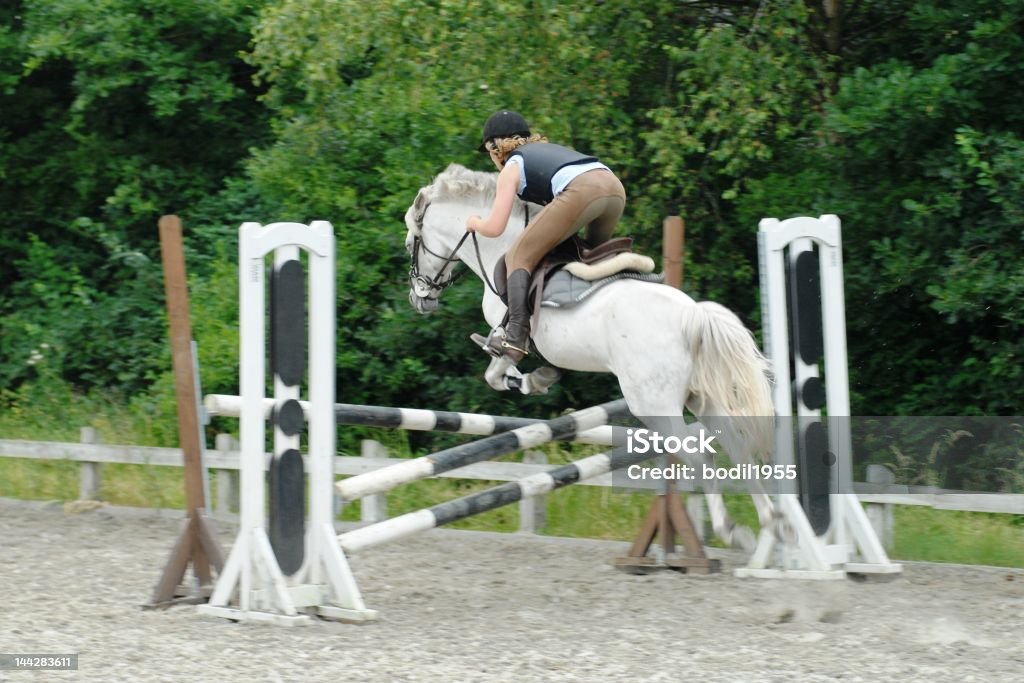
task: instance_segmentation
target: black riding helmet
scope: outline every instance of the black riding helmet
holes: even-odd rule
[[[530,135],[530,129],[526,120],[519,113],[509,110],[503,110],[495,113],[489,117],[484,126],[482,140],[479,151],[486,152],[486,143],[497,138],[503,138],[518,135],[528,139]]]

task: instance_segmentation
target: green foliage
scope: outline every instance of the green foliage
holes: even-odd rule
[[[621,232],[634,234],[642,251],[657,254],[663,216],[679,213],[687,219],[686,289],[734,308],[757,329],[756,228],[761,217],[836,213],[843,219],[853,411],[863,414],[1008,414],[1021,406],[1022,254],[1022,116],[1012,84],[1024,75],[1020,0],[857,2],[669,2],[665,0],[586,2],[281,0],[273,3],[187,0],[25,0],[0,7],[0,201],[8,212],[0,236],[0,381],[9,407],[21,388],[54,384],[121,392],[159,438],[176,438],[155,224],[160,214],[176,212],[184,219],[194,323],[206,391],[237,392],[237,227],[241,222],[328,219],[338,230],[338,387],[344,401],[539,415],[604,400],[617,391],[612,377],[574,375],[540,400],[495,394],[480,379],[486,360],[464,337],[482,329],[479,285],[466,282],[445,293],[442,311],[424,319],[408,307],[403,216],[418,190],[451,161],[486,170],[488,161],[475,153],[481,122],[498,107],[515,107],[549,138],[598,154],[622,176],[630,196]],[[412,434],[409,444],[418,449],[430,438]]]
[[[4,112],[0,127],[0,201],[7,214],[0,238],[5,267],[0,272],[0,381],[11,386],[35,377],[25,362],[34,347],[49,343],[50,364],[66,379],[83,388],[103,386],[134,394],[147,388],[166,361],[156,223],[162,213],[178,212],[189,226],[193,207],[197,218],[217,214],[222,222],[230,218],[231,199],[240,194],[234,181],[249,146],[262,143],[268,130],[266,112],[258,103],[250,69],[237,55],[248,43],[253,4],[231,0],[214,3],[173,0],[89,2],[66,0],[39,2],[28,0],[6,10],[0,62],[0,107]],[[216,254],[216,248],[199,244],[199,253]]]
[[[744,200],[746,216],[774,203],[776,216],[826,211],[843,217],[850,355],[855,414],[1016,414],[1024,397],[1020,375],[1021,283],[1024,254],[1021,237],[1020,113],[1004,84],[1022,78],[1024,44],[1019,31],[1024,8],[1021,3],[969,3],[954,3],[942,10],[921,1],[908,7],[901,53],[848,71],[827,105],[819,136],[827,145],[798,144],[781,161],[782,168],[752,184],[757,190]],[[935,41],[935,35],[949,35],[950,41]]]
[[[737,221],[734,203],[745,191],[750,180],[771,169],[779,151],[813,130],[818,115],[813,105],[821,100],[829,62],[808,51],[800,39],[811,27],[811,17],[801,2],[780,2],[757,13],[738,16],[734,24],[712,23],[696,28],[685,42],[665,46],[676,72],[672,95],[663,105],[647,112],[654,126],[640,132],[645,144],[644,159],[648,166],[643,195],[638,201],[648,223],[655,224],[675,201],[687,220],[687,288],[702,297],[718,300],[753,318],[755,307],[756,220]]]
[[[15,282],[10,291],[20,301],[34,301],[36,305],[18,309],[0,319],[0,350],[7,361],[0,365],[0,375],[6,386],[15,386],[22,381],[65,377],[82,386],[95,386],[110,383],[135,391],[146,388],[161,360],[163,322],[151,312],[160,305],[158,272],[142,254],[123,254],[123,261],[136,271],[135,277],[122,283],[121,289],[115,294],[95,290],[74,263],[30,233],[26,258],[16,263],[16,268],[32,278]]]

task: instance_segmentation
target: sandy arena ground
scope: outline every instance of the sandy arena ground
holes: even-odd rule
[[[142,611],[177,533],[180,515],[108,508],[74,513],[59,506],[0,500],[0,653],[81,653],[78,672],[0,671],[0,681],[173,681],[502,682],[529,683],[645,681],[756,682],[1024,682],[1024,570],[907,564],[902,578],[886,583],[767,581],[734,578],[730,571],[739,558],[726,556],[726,572],[705,578],[665,572],[647,576],[623,575],[609,564],[626,550],[626,544],[437,530],[422,537],[364,552],[352,564],[368,606],[380,611],[377,623],[357,626],[326,622],[295,628],[235,623],[200,615],[190,606],[161,611]],[[234,528],[222,523],[221,538],[226,547],[233,540]]]

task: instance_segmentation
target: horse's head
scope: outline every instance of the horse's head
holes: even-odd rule
[[[447,241],[443,235],[437,234],[426,235],[425,222],[426,214],[430,204],[429,188],[422,188],[418,194],[414,202],[405,215],[407,230],[405,245],[411,260],[409,276],[410,285],[409,300],[411,304],[418,313],[429,314],[437,309],[441,292],[453,283],[457,276],[453,270],[457,260],[455,251],[446,246]]]
[[[470,215],[486,213],[493,202],[497,174],[473,171],[453,163],[428,186],[421,189],[405,216],[407,232],[405,245],[411,259],[409,301],[419,313],[430,313],[437,309],[439,296],[444,289],[453,284],[462,273],[463,265],[459,264],[460,250],[470,234],[465,229],[465,222]],[[474,236],[471,252],[476,253],[476,259],[467,261],[469,268],[484,276],[493,270],[493,263],[508,249],[516,235],[516,230],[507,230],[502,238],[476,241]]]

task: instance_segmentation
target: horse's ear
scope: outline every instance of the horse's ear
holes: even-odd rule
[[[421,227],[422,225],[426,210],[430,203],[426,188],[419,190],[413,205],[413,216],[416,225]]]

